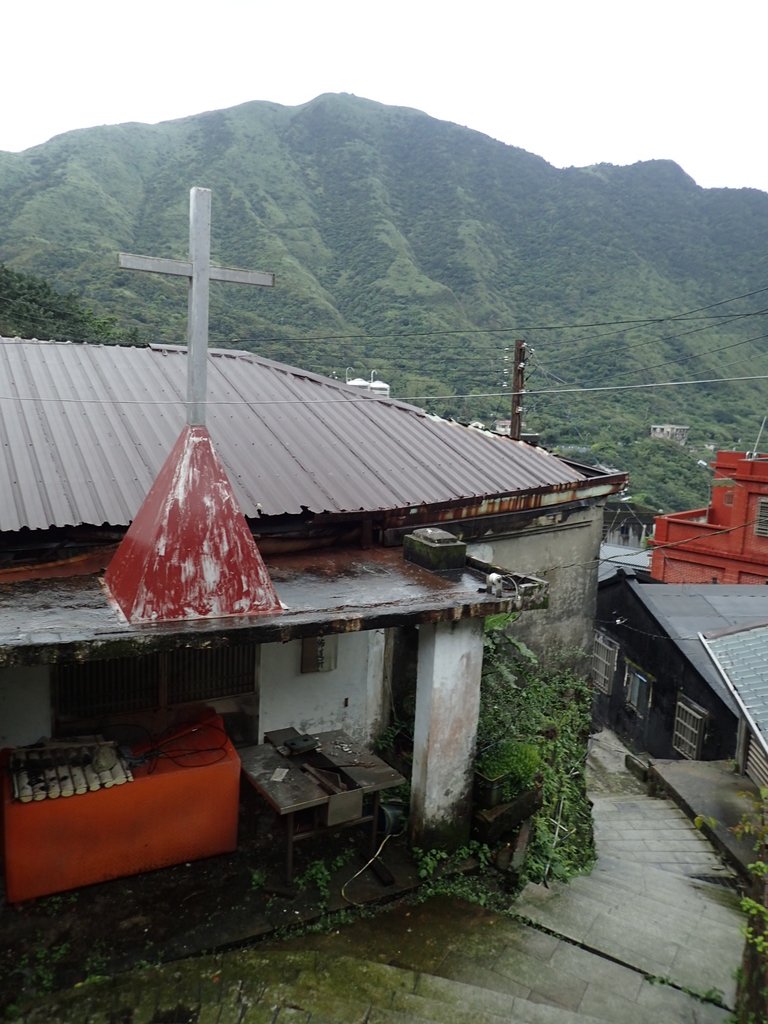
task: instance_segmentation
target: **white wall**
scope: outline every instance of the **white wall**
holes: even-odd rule
[[[352,738],[366,743],[379,729],[386,700],[386,668],[388,647],[384,629],[339,635],[336,668],[327,672],[301,673],[301,640],[282,644],[264,644],[261,650],[261,663],[259,740],[268,731],[292,726],[304,734],[343,728]]]
[[[0,748],[26,745],[51,735],[52,723],[50,675],[49,666],[32,666],[0,669]]]
[[[540,576],[549,582],[549,607],[545,609],[523,612],[513,628],[514,635],[525,642],[541,657],[558,648],[573,652],[591,650],[597,590],[597,561],[602,530],[602,507],[596,506],[566,514],[557,512],[543,513],[518,533],[488,539],[482,544],[468,544],[468,553],[483,560],[511,570]]]

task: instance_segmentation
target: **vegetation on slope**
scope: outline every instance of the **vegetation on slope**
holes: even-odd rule
[[[14,271],[0,263],[0,336],[32,338],[37,337],[48,340],[70,340],[74,339],[108,343],[127,342],[131,340],[132,332],[121,329],[114,317],[98,315],[84,305],[75,295],[58,292],[44,280],[35,276]]]
[[[691,387],[551,394],[552,389],[639,385],[768,373],[764,341],[768,196],[754,190],[703,190],[668,160],[558,171],[536,156],[412,110],[390,107],[346,95],[327,95],[295,108],[257,102],[154,126],[124,125],[68,133],[22,154],[0,154],[0,200],[7,216],[0,224],[0,256],[13,268],[41,275],[58,288],[77,291],[92,309],[126,323],[139,341],[184,342],[186,306],[183,282],[117,269],[118,250],[186,257],[188,189],[195,184],[213,188],[213,259],[223,264],[276,271],[276,289],[211,287],[211,343],[245,348],[326,374],[378,375],[391,383],[395,395],[466,420],[504,418],[509,409],[510,357],[514,338],[524,336],[531,347],[525,404],[526,428],[540,432],[545,444],[586,444],[604,462],[612,448],[642,442],[652,422],[689,423],[693,444],[726,446],[754,437],[764,410],[762,381]],[[641,477],[639,491],[653,490]]]

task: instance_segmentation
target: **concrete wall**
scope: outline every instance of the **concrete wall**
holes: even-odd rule
[[[550,583],[549,608],[522,613],[513,628],[514,635],[526,643],[542,658],[558,649],[574,654],[591,651],[597,584],[597,562],[602,530],[602,507],[593,507],[562,512],[543,513],[516,532],[469,544],[467,553],[516,572],[526,572],[545,578]]]
[[[480,697],[480,683],[483,654],[483,619],[465,619],[457,622],[420,625],[419,631],[418,676],[415,714],[411,809],[411,838],[415,845],[428,849],[437,846],[455,847],[468,840],[470,831],[472,773]]]
[[[26,745],[51,735],[52,722],[50,672],[48,665],[0,669],[0,747]]]
[[[338,635],[336,668],[330,671],[301,673],[301,641],[262,645],[259,720],[260,739],[266,731],[292,726],[301,732],[316,732],[342,728],[356,740],[366,742],[381,728],[383,711],[388,704],[388,653],[390,648],[384,629]]]

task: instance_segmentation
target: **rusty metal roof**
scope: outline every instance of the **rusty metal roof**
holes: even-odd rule
[[[544,450],[438,418],[403,403],[360,393],[344,384],[237,350],[209,351],[207,426],[245,516],[390,510],[493,496],[575,487],[588,481],[583,473]],[[132,520],[185,423],[186,348],[173,346],[125,347],[0,338],[0,532],[77,525],[125,526]]]

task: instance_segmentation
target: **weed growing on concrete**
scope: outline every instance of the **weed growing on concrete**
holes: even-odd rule
[[[752,889],[741,899],[741,908],[747,918],[744,932],[746,940],[737,994],[737,1024],[766,1024],[768,1020],[768,931],[768,787],[761,787],[758,796],[754,798],[752,811],[743,817],[741,823],[733,829],[736,835],[753,837],[756,860],[749,865],[752,875]]]
[[[496,748],[513,740],[528,750],[535,748],[538,753],[537,780],[542,792],[542,809],[536,814],[524,872],[527,879],[541,882],[551,877],[563,879],[587,869],[595,858],[591,814],[586,794],[585,767],[591,712],[591,694],[587,681],[564,665],[543,668],[530,650],[507,635],[505,621],[492,621],[486,630],[477,748],[480,764]]]

